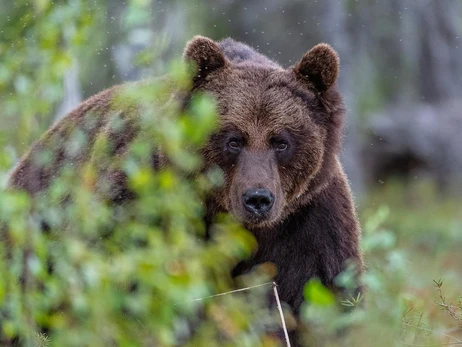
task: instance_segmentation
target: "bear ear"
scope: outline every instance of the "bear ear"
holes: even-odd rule
[[[340,59],[337,53],[329,44],[322,43],[315,46],[305,54],[299,62],[295,65],[294,69],[295,73],[305,81],[306,81],[317,90],[322,92],[327,90],[336,82],[339,72]]]
[[[194,63],[197,70],[194,80],[197,81],[205,78],[210,73],[226,65],[226,59],[220,47],[211,39],[201,36],[196,36],[186,44],[183,57],[187,62],[191,61]]]

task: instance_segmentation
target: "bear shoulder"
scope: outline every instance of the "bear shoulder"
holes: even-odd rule
[[[97,135],[108,130],[107,126],[114,114],[133,114],[133,107],[128,104],[120,105],[117,96],[130,83],[111,87],[85,100],[65,116],[54,124],[23,156],[11,173],[7,183],[7,187],[26,191],[33,195],[45,189],[63,166],[70,163],[76,168],[82,165],[88,157]],[[67,147],[78,135],[81,139],[78,150],[74,152]],[[132,133],[135,129],[127,128],[126,132]],[[113,138],[114,142],[119,140]]]

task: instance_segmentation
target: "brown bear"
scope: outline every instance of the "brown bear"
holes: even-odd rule
[[[219,42],[197,35],[186,46],[184,56],[185,60],[194,62],[197,68],[189,98],[198,91],[208,93],[216,99],[219,115],[219,125],[201,151],[206,167],[219,166],[225,175],[224,185],[212,192],[207,202],[207,222],[220,212],[230,212],[255,236],[258,246],[252,257],[238,264],[233,271],[233,277],[247,272],[257,264],[271,262],[277,266],[276,280],[281,298],[297,312],[303,301],[303,287],[310,278],[318,278],[328,288],[338,292],[334,279],[345,269],[347,261],[355,261],[358,272],[362,272],[363,262],[359,247],[360,231],[348,182],[339,160],[345,109],[335,83],[340,70],[338,54],[328,44],[319,44],[307,52],[297,64],[286,69],[246,45],[228,38]],[[66,128],[78,123],[90,112],[101,114],[90,131],[90,141],[107,126],[111,99],[118,86],[90,98],[53,127],[25,156],[11,175],[10,186],[36,194],[46,187],[69,156],[65,151],[56,154],[50,167],[38,167],[33,159],[35,154],[47,147],[50,142],[65,141]],[[132,197],[126,185],[124,173],[108,171],[111,179],[117,182],[111,197],[119,204]],[[114,155],[123,152],[138,130],[135,126],[108,138],[114,143]],[[153,170],[164,164],[160,153],[153,155]],[[87,150],[72,160],[76,167],[86,160]]]

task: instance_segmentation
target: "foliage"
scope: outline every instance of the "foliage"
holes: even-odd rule
[[[222,181],[221,173],[214,169],[191,179],[191,171],[201,166],[197,150],[214,127],[213,101],[199,97],[184,114],[174,102],[165,102],[172,91],[156,80],[141,87],[127,88],[112,102],[142,105],[137,117],[144,132],[130,147],[129,154],[117,163],[128,175],[130,184],[140,197],[130,205],[113,209],[99,194],[96,173],[108,147],[103,136],[92,149],[95,160],[86,163],[78,174],[69,166],[45,195],[33,201],[19,192],[0,190],[0,336],[20,336],[24,345],[176,345],[278,345],[267,332],[275,328],[274,313],[266,309],[266,287],[248,293],[194,300],[230,290],[232,285],[228,270],[255,247],[253,238],[226,215],[213,225],[210,241],[204,242],[203,201],[207,191]],[[315,345],[321,340],[328,345],[381,346],[400,345],[462,344],[460,320],[462,224],[460,202],[443,198],[427,182],[405,185],[398,182],[388,182],[372,192],[362,204],[363,244],[367,268],[363,281],[367,289],[365,296],[346,297],[341,304],[335,304],[330,293],[316,280],[310,281],[305,288],[307,303],[303,311],[308,326],[307,341]],[[151,26],[151,1],[128,0],[121,16],[111,17],[111,2],[33,0],[29,1],[4,1],[0,5],[0,187],[4,185],[10,169],[30,144],[53,123],[53,114],[64,94],[62,86],[65,73],[77,61],[80,65],[86,92],[91,94],[120,81],[122,76],[116,75],[108,46],[113,43],[114,27],[121,28],[117,35],[126,37],[131,29]],[[357,97],[359,112],[374,109],[386,101],[384,95],[399,94],[401,89],[391,87],[397,73],[381,76],[369,62],[350,80],[360,79],[357,89],[369,91]],[[149,36],[150,46],[134,59],[149,69],[162,60],[166,38]],[[156,143],[163,147],[172,165],[154,175],[148,168],[150,143]],[[187,6],[187,12],[216,23],[209,36],[223,36],[225,20],[221,11],[211,8],[216,17],[205,15],[192,0]],[[181,63],[172,63],[170,73],[176,85],[186,87],[189,80],[187,71]],[[248,286],[268,281],[262,268],[246,279]],[[83,146],[85,138],[76,130],[70,150],[74,151]],[[300,35],[301,45],[291,35],[290,46],[304,52],[306,36]],[[294,50],[275,49],[284,59],[296,57]],[[370,29],[369,42],[383,46],[375,36],[384,32]],[[337,279],[347,286],[351,278],[351,272],[347,272]],[[268,45],[268,30],[252,30],[265,36],[260,41]],[[43,232],[42,218],[48,221],[49,230]],[[363,4],[354,8],[368,16]],[[273,25],[276,37],[281,36],[280,27]],[[241,16],[248,19],[255,26],[255,16]],[[339,25],[338,32],[343,34],[345,26]],[[383,56],[378,49],[372,57]],[[391,41],[382,49],[396,45]],[[232,3],[244,12],[248,9]]]
[[[64,73],[70,68],[73,58],[85,42],[94,22],[98,20],[98,14],[92,1],[75,1],[68,5],[54,3],[46,0],[28,2],[22,1],[3,2],[0,6],[1,17],[0,24],[1,39],[0,44],[0,93],[2,97],[1,106],[2,127],[0,131],[0,139],[2,147],[8,144],[22,151],[45,130],[44,124],[50,124],[53,107],[62,97],[62,81]]]
[[[362,204],[363,237],[362,243],[367,269],[362,281],[366,288],[365,297],[350,297],[338,304],[321,305],[306,291],[305,296],[310,303],[304,307],[304,318],[310,328],[306,335],[306,341],[314,345],[327,340],[327,347],[342,344],[349,346],[384,346],[397,345],[428,346],[449,344],[454,345],[462,344],[461,305],[461,280],[460,265],[462,261],[460,250],[462,244],[459,233],[462,223],[459,203],[451,198],[442,198],[431,183],[419,182],[406,186],[399,182],[391,182],[387,185],[377,188]],[[347,271],[339,276],[338,281],[348,286],[352,273]],[[321,300],[324,290],[320,290]]]
[[[189,112],[182,112],[177,103],[168,101],[172,92],[163,80],[125,87],[114,99],[115,109],[132,110],[141,130],[131,145],[126,156],[117,159],[112,169],[123,169],[137,197],[132,203],[115,208],[100,195],[105,182],[98,181],[101,163],[108,163],[110,148],[105,133],[97,137],[86,162],[77,176],[73,162],[69,162],[48,190],[31,200],[20,192],[2,191],[0,197],[0,215],[4,231],[0,254],[0,298],[2,334],[9,338],[19,336],[25,345],[33,344],[44,327],[51,343],[58,345],[104,345],[108,344],[175,345],[181,342],[193,345],[203,345],[222,340],[245,345],[258,345],[271,321],[271,314],[263,309],[265,295],[232,296],[201,301],[194,300],[231,290],[230,270],[237,261],[248,255],[255,243],[252,237],[224,215],[212,225],[210,239],[205,241],[204,204],[205,193],[221,182],[221,173],[214,168],[190,179],[191,172],[197,172],[201,164],[197,151],[214,127],[215,112],[212,100],[203,95],[193,98]],[[68,129],[67,151],[80,152],[89,140],[84,131],[88,123]],[[162,148],[171,165],[156,172],[150,170],[153,142]],[[170,74],[175,86],[187,85],[191,77],[186,68],[174,63],[175,72]],[[128,127],[113,114],[111,127],[116,131]],[[101,115],[89,114],[88,122]],[[48,155],[53,158],[53,141]],[[256,315],[269,318],[255,320]]]
[[[118,132],[134,119],[140,131],[123,158],[109,158],[110,146],[105,135],[97,136],[85,163],[76,168],[70,160],[45,192],[31,199],[25,193],[8,190],[0,190],[0,339],[18,339],[22,345],[163,345],[277,345],[277,341],[266,332],[277,327],[266,301],[267,287],[240,295],[229,295],[199,300],[232,289],[230,271],[237,261],[246,257],[255,245],[254,239],[228,216],[221,216],[210,226],[210,235],[205,235],[204,202],[207,192],[223,180],[217,167],[190,178],[202,166],[198,150],[215,126],[215,108],[212,100],[203,95],[194,98],[188,110],[184,111],[171,97],[173,92],[188,88],[192,79],[188,69],[180,61],[171,64],[168,80],[152,80],[120,89],[112,101],[114,108],[125,113],[108,115],[113,121],[107,127]],[[0,22],[2,34],[0,72],[1,118],[7,126],[0,131],[0,180],[4,183],[18,154],[52,122],[50,115],[61,97],[63,75],[84,44],[89,45],[99,19],[104,18],[104,9],[89,1],[75,1],[70,5],[45,1],[0,5],[12,21]],[[115,160],[111,169],[123,170],[137,198],[131,203],[114,208],[104,194],[106,182],[97,180],[106,160]],[[49,143],[49,149],[36,159],[44,165],[49,164],[57,149],[66,144],[65,153],[83,153],[90,139],[86,131],[100,114],[89,113],[82,124],[67,129],[65,142]],[[135,1],[127,7],[127,25],[144,20],[148,3]],[[152,143],[162,148],[169,166],[154,173],[151,169]],[[268,281],[262,273],[247,278],[249,284]]]

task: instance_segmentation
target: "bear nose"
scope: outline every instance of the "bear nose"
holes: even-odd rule
[[[274,196],[269,190],[265,189],[250,189],[245,192],[242,197],[244,206],[248,211],[257,214],[261,214],[269,211],[273,205],[274,201]]]

